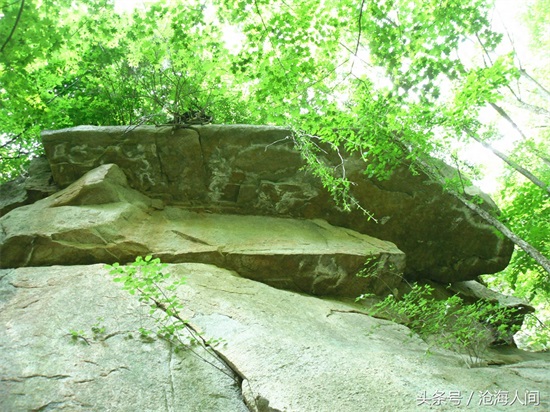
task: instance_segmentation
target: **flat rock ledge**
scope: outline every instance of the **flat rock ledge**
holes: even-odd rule
[[[320,219],[309,220],[274,217],[214,214],[206,210],[195,211],[164,205],[130,188],[122,171],[115,165],[103,165],[91,171],[67,188],[33,204],[14,209],[0,219],[0,249],[2,267],[13,267],[126,262],[133,261],[136,256],[152,254],[169,263],[192,262],[213,264],[236,272],[243,276],[280,288],[294,290],[310,294],[355,297],[365,292],[380,293],[391,290],[401,282],[406,256],[394,245],[348,229],[335,227]],[[355,276],[360,271],[373,276],[363,277]]]

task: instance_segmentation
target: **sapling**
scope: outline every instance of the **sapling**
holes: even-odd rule
[[[207,351],[217,362],[223,364],[223,369],[193,351],[198,357],[234,379],[234,375],[227,372],[228,366],[219,359],[212,346],[213,344],[222,342],[222,339],[207,339],[192,325],[182,317],[181,313],[184,308],[182,301],[175,293],[176,289],[185,284],[185,277],[178,280],[171,279],[171,274],[165,270],[168,265],[161,262],[159,258],[154,258],[150,256],[142,257],[138,256],[135,261],[125,266],[115,263],[105,266],[114,277],[114,281],[123,284],[123,289],[136,296],[141,303],[149,308],[149,315],[155,320],[156,330],[139,327],[139,334],[144,341],[152,341],[155,336],[168,342],[174,346],[176,351],[185,350],[192,350],[192,345],[198,345]]]

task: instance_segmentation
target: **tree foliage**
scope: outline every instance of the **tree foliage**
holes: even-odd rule
[[[483,172],[459,147],[479,141],[508,164],[499,201],[503,215],[491,217],[523,242],[504,278],[510,286],[529,297],[550,295],[549,260],[549,200],[550,172],[549,137],[550,98],[547,68],[523,65],[520,50],[500,48],[511,34],[493,29],[494,9],[490,0],[408,0],[360,1],[268,0],[153,1],[126,13],[116,13],[113,0],[91,1],[45,0],[41,2],[3,0],[0,18],[0,134],[1,180],[17,176],[31,157],[41,152],[39,131],[83,124],[112,125],[167,123],[188,112],[202,112],[217,123],[260,123],[291,126],[297,143],[312,169],[347,207],[369,207],[355,204],[343,167],[331,168],[319,160],[320,141],[332,147],[362,154],[366,174],[385,179],[396,165],[404,163],[437,175],[437,168],[427,160],[434,156],[444,159],[460,170],[460,181],[448,181],[447,188],[467,203],[463,188]],[[547,0],[536,0],[527,12],[535,53],[543,62],[549,46],[546,37],[549,9]],[[513,150],[502,151],[497,148],[503,137],[502,128],[486,114],[491,110],[515,135]]]

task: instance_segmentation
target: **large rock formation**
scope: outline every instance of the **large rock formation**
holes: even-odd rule
[[[141,340],[137,328],[151,326],[147,307],[140,307],[137,298],[124,292],[101,265],[9,269],[0,271],[0,411],[84,411],[254,411],[323,412],[346,411],[426,411],[489,410],[493,411],[546,410],[550,407],[550,354],[527,354],[517,350],[507,354],[491,353],[488,362],[508,365],[471,369],[464,367],[464,359],[456,354],[431,348],[403,326],[369,316],[358,306],[280,290],[238,276],[233,272],[202,264],[174,264],[167,268],[174,278],[186,277],[186,284],[178,288],[177,293],[185,307],[182,315],[210,338],[223,338],[224,342],[215,346],[216,352],[235,372],[226,369],[223,362],[195,347],[195,352],[213,364],[207,364],[190,351],[175,353],[173,347],[158,340]],[[73,332],[82,338],[72,339]]]
[[[206,211],[191,211],[164,205],[129,187],[124,175],[117,165],[103,165],[89,172],[67,188],[33,204],[15,209],[0,219],[0,251],[2,267],[40,266],[60,264],[69,265],[103,262],[131,262],[139,255],[154,254],[166,262],[193,262],[208,263],[237,271],[240,275],[282,288],[296,290],[311,294],[355,297],[364,292],[381,293],[392,289],[400,283],[405,261],[405,255],[392,244],[348,229],[335,227],[322,220],[302,220],[278,217],[213,214]],[[370,277],[355,276],[361,270],[371,270]]]
[[[531,354],[512,348],[479,352],[479,359],[430,347],[403,326],[369,316],[367,308],[352,302],[359,294],[403,291],[402,274],[443,282],[464,280],[505,267],[512,247],[425,175],[412,175],[404,164],[386,181],[367,180],[361,172],[362,163],[352,156],[345,161],[347,175],[357,182],[353,194],[378,219],[378,224],[358,212],[346,213],[336,206],[318,181],[300,168],[304,165],[286,130],[272,127],[211,125],[186,129],[158,128],[84,127],[44,133],[44,144],[53,179],[48,176],[47,164],[38,162],[30,177],[1,188],[0,263],[0,275],[0,411],[56,410],[321,412],[367,410],[377,411],[464,410],[490,405],[492,410],[512,411],[524,405],[550,408],[549,354]],[[188,279],[172,293],[185,307],[179,315],[207,338],[222,338],[220,344],[179,352],[171,344],[140,334],[140,328],[154,328],[149,306],[143,306],[137,297],[122,291],[100,263],[127,262],[150,253],[163,259],[174,279]],[[480,295],[476,283],[453,283],[465,295]],[[474,370],[464,367],[465,359],[488,366]],[[501,300],[483,289],[484,298]]]
[[[496,234],[494,230],[452,196],[444,193],[441,185],[422,173],[413,175],[406,164],[397,168],[389,180],[367,179],[362,173],[363,163],[352,157],[345,161],[347,175],[355,181],[354,194],[361,204],[375,215],[377,222],[370,220],[360,211],[345,213],[332,200],[319,181],[301,169],[304,165],[287,129],[264,126],[209,125],[175,130],[170,127],[96,127],[86,126],[43,133],[43,142],[55,182],[61,187],[66,187],[100,164],[116,163],[128,178],[131,187],[153,198],[162,199],[166,204],[217,212],[251,215],[266,215],[325,220],[333,225],[347,228],[394,243],[407,255],[406,275],[410,278],[422,277],[444,282],[474,279],[479,274],[496,272],[506,267],[512,252],[512,244]]]

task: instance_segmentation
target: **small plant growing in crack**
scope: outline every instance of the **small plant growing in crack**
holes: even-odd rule
[[[74,329],[70,329],[68,335],[73,343],[79,342],[83,344],[90,345],[94,341],[102,341],[107,338],[106,333],[106,327],[102,323],[105,319],[99,316],[96,321],[91,327],[92,336],[88,337],[85,331],[81,329],[78,330]]]
[[[99,317],[94,325],[92,325],[91,330],[93,335],[93,339],[96,340],[104,340],[106,333],[106,327],[101,323],[105,320],[103,319],[105,318]]]
[[[235,380],[235,376],[225,369],[232,369],[218,357],[212,346],[223,341],[222,339],[207,339],[193,326],[181,316],[184,305],[175,293],[178,287],[185,284],[185,277],[178,280],[170,280],[171,274],[165,271],[167,264],[161,263],[160,259],[150,256],[142,257],[138,256],[135,261],[128,265],[122,267],[118,262],[105,266],[114,277],[114,281],[122,283],[123,287],[129,294],[137,296],[138,301],[149,308],[149,314],[155,321],[156,329],[138,328],[140,339],[146,342],[151,342],[157,337],[173,345],[176,352],[184,350],[193,350],[193,346],[200,346],[215,359],[218,363],[222,362],[223,368],[194,351],[195,355]]]
[[[73,343],[81,343],[85,345],[90,345],[90,343],[89,339],[86,335],[84,330],[78,330],[70,329],[68,335]]]

